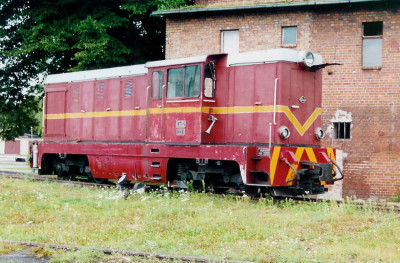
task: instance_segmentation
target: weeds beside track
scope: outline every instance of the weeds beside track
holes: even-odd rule
[[[292,197],[266,197],[268,198],[272,198],[274,202],[280,202],[288,200],[292,200],[296,204],[300,204],[306,202],[333,202],[339,204],[350,204],[355,206],[360,209],[370,209],[385,212],[395,212],[400,213],[400,203],[396,202],[381,202],[373,201],[355,200],[350,198],[343,200],[332,200],[318,199],[315,197],[298,197],[294,196]],[[64,185],[66,184],[70,186],[82,186],[100,188],[111,188],[116,187],[116,183],[109,183],[101,184],[90,182],[84,179],[82,180],[71,181],[67,180],[60,180],[54,175],[39,175],[32,173],[24,174],[16,172],[4,171],[0,171],[0,176],[17,179],[23,179],[39,181],[50,181],[58,183]],[[126,189],[132,188],[132,185],[128,185]],[[252,200],[259,200],[259,197],[256,197]],[[219,194],[215,194],[215,196],[224,196]],[[128,191],[125,196],[129,195]],[[237,192],[232,194],[238,194]]]

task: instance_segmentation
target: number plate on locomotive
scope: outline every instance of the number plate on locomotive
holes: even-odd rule
[[[269,157],[270,155],[270,149],[268,148],[258,148],[258,156],[260,156]]]

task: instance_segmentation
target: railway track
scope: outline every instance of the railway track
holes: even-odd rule
[[[334,202],[340,205],[353,205],[360,209],[367,209],[380,211],[385,212],[395,212],[400,213],[400,203],[390,202],[379,202],[356,200],[345,201],[337,200],[331,201],[322,199],[312,198],[308,198],[296,197],[294,196],[289,198],[298,204],[310,202]],[[43,181],[50,181],[65,185],[81,186],[97,188],[112,188],[117,187],[117,183],[110,183],[100,184],[81,179],[82,180],[75,181],[61,180],[57,179],[55,175],[39,175],[32,173],[22,173],[7,171],[0,171],[0,176],[5,177],[17,179],[24,179],[29,178],[30,180]],[[278,202],[286,200],[287,198],[275,198],[274,201]],[[128,184],[127,188],[131,188],[133,186]],[[257,200],[259,198],[251,198]]]
[[[64,245],[47,243],[27,242],[18,241],[0,240],[0,243],[15,244],[21,245],[23,246],[39,248],[40,247],[45,247],[57,250],[67,250],[71,251],[88,250],[99,252],[103,253],[107,255],[113,255],[117,254],[119,255],[158,260],[162,262],[183,262],[204,263],[213,262],[236,263],[250,263],[245,261],[235,261],[229,260],[213,259],[201,257],[195,257],[175,255],[156,253],[142,252],[127,250],[110,249],[76,246]]]
[[[74,181],[64,180],[57,179],[56,175],[39,175],[32,173],[24,173],[8,171],[0,171],[0,176],[3,177],[18,179],[27,179],[38,181],[48,181],[55,182],[61,184],[66,184],[70,185],[83,186],[101,188],[111,188],[116,186],[116,184],[110,183],[100,184],[92,182],[90,182],[87,180],[83,179]]]

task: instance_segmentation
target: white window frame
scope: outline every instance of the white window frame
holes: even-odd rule
[[[362,65],[363,69],[379,69],[382,67],[383,61],[383,22],[381,21],[372,21],[370,22],[364,22],[362,25],[362,30],[363,34],[362,41]],[[365,36],[365,26],[367,23],[371,23],[372,22],[381,22],[382,24],[381,35]],[[380,47],[376,48],[367,45],[367,43],[373,41],[379,43]],[[375,64],[368,63],[370,60],[370,56],[374,56],[378,58],[376,59],[377,63]]]
[[[221,51],[222,53],[235,54],[239,53],[239,30],[222,30],[221,33]]]
[[[281,29],[282,34],[281,45],[284,47],[296,47],[297,45],[297,41],[298,33],[297,26],[282,26],[282,31]],[[285,29],[289,29],[290,28],[295,28],[296,30],[295,43],[284,43],[285,39]]]

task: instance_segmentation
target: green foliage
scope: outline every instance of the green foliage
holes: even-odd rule
[[[393,198],[393,201],[396,202],[400,202],[400,189],[396,197]]]
[[[29,131],[31,126],[38,127],[39,121],[34,114],[39,111],[40,99],[43,94],[43,87],[39,85],[45,74],[91,69],[142,63],[149,60],[162,59],[163,55],[165,34],[165,22],[162,18],[151,16],[151,12],[158,9],[175,8],[194,1],[186,0],[112,0],[89,0],[85,1],[73,0],[40,0],[32,1],[10,0],[0,0],[0,137],[4,139],[10,139]]]

